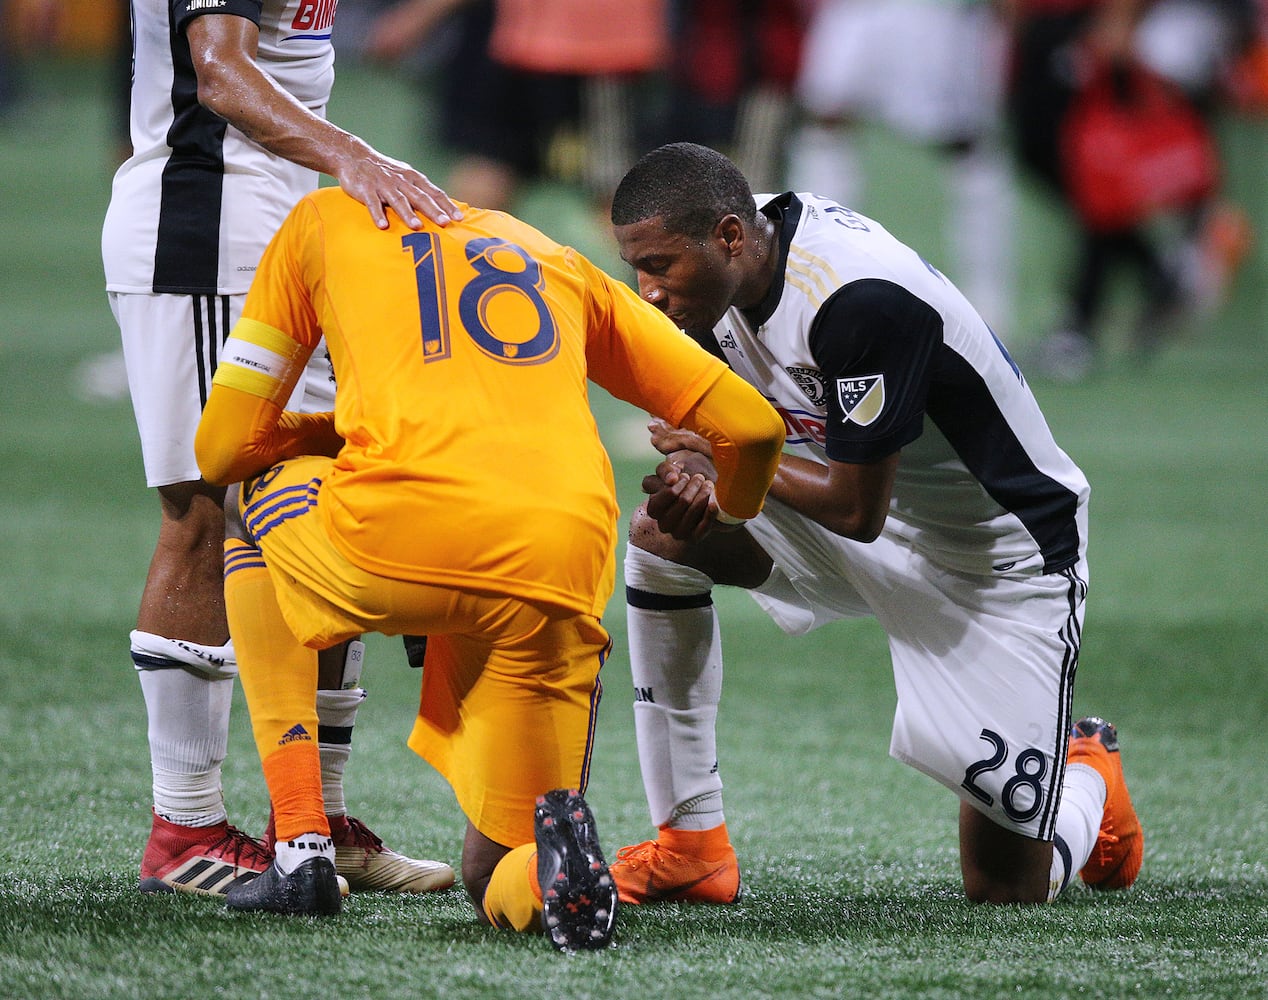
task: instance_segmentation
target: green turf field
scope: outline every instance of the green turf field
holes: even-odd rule
[[[783,637],[744,596],[719,592],[729,670],[720,733],[729,823],[747,878],[744,900],[733,908],[625,908],[611,951],[565,958],[540,940],[478,928],[461,891],[420,899],[353,897],[340,918],[323,922],[231,915],[213,901],[136,894],[137,864],[148,826],[149,774],[143,705],[126,651],[158,509],[144,487],[131,413],[111,363],[117,335],[100,285],[99,230],[112,172],[104,72],[90,64],[40,67],[31,104],[0,128],[0,642],[0,998],[764,997],[1268,997],[1268,654],[1265,522],[1268,518],[1268,265],[1261,245],[1229,306],[1141,372],[1116,355],[1101,377],[1075,387],[1035,383],[1058,437],[1093,482],[1090,601],[1075,712],[1105,714],[1119,724],[1127,773],[1146,831],[1145,870],[1130,893],[1101,897],[1076,886],[1049,908],[975,907],[960,899],[953,796],[885,755],[894,697],[883,636],[871,622],[841,624],[796,641]],[[373,637],[348,789],[350,806],[398,849],[457,862],[463,824],[445,784],[403,746],[418,685],[396,642]],[[650,835],[633,743],[622,605],[614,602],[606,620],[615,637],[590,795],[608,851]],[[422,138],[414,95],[395,78],[348,69],[339,81],[333,117],[443,178],[444,158]],[[869,208],[916,245],[938,247],[936,167],[912,152],[887,166],[888,185]],[[1011,341],[1023,347],[1049,319],[1063,231],[1044,206],[1028,203],[1019,255],[1027,297]],[[223,781],[234,822],[258,832],[266,819],[265,791],[240,694]],[[606,235],[565,191],[543,187],[524,203],[527,218],[614,266]],[[630,443],[638,415],[604,397],[596,400],[628,510],[651,460]],[[1256,183],[1268,145],[1264,124],[1230,131],[1235,190],[1252,203],[1268,242],[1268,194]],[[879,136],[868,147],[878,161],[901,151]]]

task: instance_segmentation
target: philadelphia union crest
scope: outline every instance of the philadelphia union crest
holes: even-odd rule
[[[790,366],[785,369],[787,373],[808,398],[813,406],[821,408],[825,405],[828,397],[824,376],[818,369],[795,366]]]
[[[846,422],[852,422],[860,426],[868,426],[878,418],[882,411],[885,399],[883,374],[836,379],[837,396]]]

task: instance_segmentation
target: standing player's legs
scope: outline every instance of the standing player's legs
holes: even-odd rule
[[[986,5],[939,4],[911,0],[859,3],[855,0],[829,0],[817,8],[806,38],[796,91],[807,120],[795,136],[790,154],[790,180],[795,190],[808,190],[866,212],[868,204],[859,154],[859,123],[880,123],[904,139],[946,154],[947,219],[944,228],[951,259],[947,272],[984,317],[996,330],[1006,330],[1013,310],[1012,236],[1015,197],[1010,167],[1000,132],[1007,46],[1006,31]]]
[[[1007,30],[989,4],[909,5],[905,32],[914,42],[905,54],[908,65],[919,67],[924,88],[905,95],[900,87],[891,91],[891,97],[900,104],[908,132],[940,151],[946,159],[947,215],[943,226],[950,259],[951,277],[995,330],[1009,330],[1012,318],[1014,285],[1013,236],[1015,221],[1014,180],[1002,128],[1008,54]]]
[[[952,277],[978,312],[995,331],[1010,330],[1014,311],[1014,238],[1016,196],[1012,172],[1005,150],[996,136],[985,133],[943,146],[948,162],[948,213],[945,230],[955,272]]]
[[[872,4],[862,4],[852,0],[827,0],[817,6],[806,30],[795,93],[805,121],[791,137],[788,168],[789,180],[794,190],[809,191],[855,209],[864,207],[865,177],[859,154],[857,125],[874,117],[876,87],[891,85],[885,75],[878,72],[876,60],[887,40],[879,31],[878,9]]]
[[[226,615],[224,588],[224,491],[201,480],[192,445],[223,342],[240,314],[244,296],[109,295],[119,325],[148,484],[159,492],[161,520],[130,649],[146,705],[153,780],[153,819],[141,866],[142,891],[178,891],[222,895],[237,877],[267,868],[271,849],[229,825],[221,788],[221,765],[226,753],[233,684],[238,671]],[[340,855],[358,887],[418,892],[453,882],[447,865],[405,858],[390,851],[364,825],[339,815]],[[359,688],[345,689],[341,658],[329,691],[317,696],[324,735],[321,745],[325,785],[337,809],[342,803],[342,771],[349,752],[356,709],[364,695]],[[291,405],[319,409],[333,406],[333,385],[327,358],[317,354]]]
[[[111,294],[110,303],[119,325],[148,485],[157,489],[160,502],[159,531],[130,645],[146,706],[153,781],[153,814],[151,832],[141,862],[142,891],[183,891],[218,894],[243,873],[262,870],[268,857],[256,842],[229,825],[220,786],[220,767],[225,755],[233,684],[237,669],[226,620],[222,587],[223,491],[202,482],[194,459],[192,442],[220,349],[241,304],[230,297]]]
[[[456,156],[446,187],[458,199],[493,210],[511,210],[522,182],[534,172],[535,145],[531,131],[526,138],[522,130],[533,127],[531,116],[521,113],[520,101],[525,99],[514,70],[490,57],[489,45],[496,7],[491,3],[460,4],[451,17],[455,39],[440,77],[439,110],[441,139]]]
[[[580,136],[585,148],[584,175],[586,189],[601,213],[605,224],[610,215],[610,199],[625,171],[634,160],[636,82],[625,76],[605,75],[582,78],[579,84],[580,120]]]

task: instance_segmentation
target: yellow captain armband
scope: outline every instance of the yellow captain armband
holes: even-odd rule
[[[280,406],[285,405],[306,361],[305,348],[275,328],[256,320],[244,318],[236,323],[230,336],[223,346],[213,382],[275,402]]]

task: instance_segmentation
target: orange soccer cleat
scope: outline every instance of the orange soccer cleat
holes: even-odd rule
[[[1129,795],[1123,773],[1117,731],[1113,725],[1098,717],[1087,717],[1074,723],[1066,762],[1089,765],[1100,774],[1106,785],[1106,801],[1099,832],[1090,857],[1080,873],[1082,880],[1094,889],[1125,889],[1133,884],[1142,866],[1144,840],[1141,825]]]
[[[740,896],[741,882],[738,860],[723,824],[708,831],[685,831],[662,828],[658,839],[619,849],[611,868],[622,902],[637,904],[656,902],[680,902],[722,904],[734,903]]]

